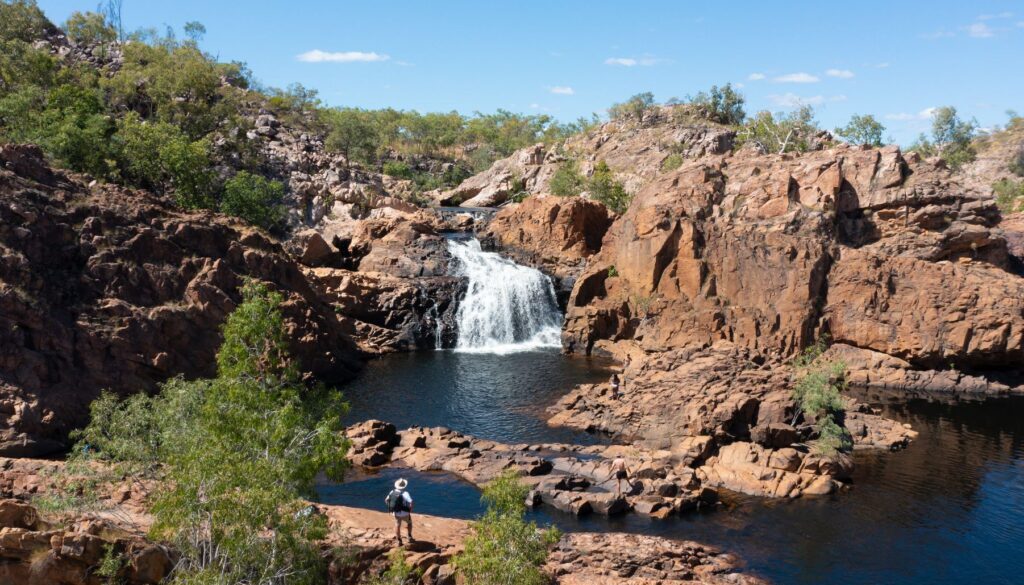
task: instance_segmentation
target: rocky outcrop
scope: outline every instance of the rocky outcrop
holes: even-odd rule
[[[565,536],[556,546],[549,557],[546,567],[558,585],[667,585],[675,583],[693,583],[751,585],[763,583],[760,579],[737,572],[740,563],[735,557],[708,546],[686,541],[676,541],[655,537],[618,533],[573,533]]]
[[[124,394],[154,389],[157,383],[173,375],[204,376],[215,372],[214,354],[220,343],[219,326],[240,300],[240,288],[247,278],[262,282],[281,293],[289,339],[304,368],[326,379],[345,380],[359,367],[358,352],[347,332],[346,318],[322,300],[302,269],[270,237],[240,222],[210,213],[181,212],[168,202],[144,192],[91,183],[50,169],[34,147],[0,146],[0,435],[0,454],[36,455],[62,449],[67,431],[85,422],[89,404],[103,388]]]
[[[663,518],[713,505],[718,501],[716,492],[702,485],[694,470],[666,451],[653,451],[621,446],[598,446],[586,447],[559,444],[509,445],[480,439],[443,428],[414,428],[398,431],[389,423],[371,420],[351,426],[346,432],[353,442],[349,457],[354,464],[372,468],[392,465],[424,471],[445,471],[481,487],[511,468],[521,476],[520,481],[532,488],[526,502],[531,506],[546,505],[577,516],[592,514],[611,516],[628,512]],[[610,461],[616,457],[623,457],[633,474],[628,485],[623,481],[621,497],[616,495],[611,480]]]
[[[60,517],[42,516],[29,500],[49,490],[65,465],[61,462],[0,458],[0,497],[0,523],[0,583],[35,585],[100,585],[109,581],[96,570],[108,553],[120,558],[120,567],[113,579],[131,585],[157,584],[170,574],[177,560],[176,551],[142,536],[153,520],[146,510],[146,494],[133,492],[125,496],[120,487],[99,483],[96,487],[101,509],[92,513],[69,512]],[[567,534],[555,545],[544,568],[558,583],[578,583],[580,578],[603,583],[649,583],[645,579],[660,578],[662,583],[758,583],[762,582],[740,572],[737,558],[705,545],[637,535],[580,533]],[[328,532],[321,545],[329,565],[326,583],[330,585],[355,585],[383,572],[389,563],[387,556],[395,547],[393,517],[386,512],[340,506],[314,504],[314,510],[327,520]],[[421,572],[416,583],[424,585],[454,585],[459,582],[451,559],[463,549],[463,541],[473,532],[469,521],[415,514],[415,541],[405,543],[405,561]],[[365,453],[383,445],[395,446],[395,428],[381,422],[352,429],[352,439]],[[36,483],[41,476],[49,481]]]
[[[548,193],[550,180],[559,166],[570,160],[575,160],[583,176],[590,176],[598,162],[605,162],[628,192],[636,193],[661,172],[664,161],[672,156],[690,159],[726,153],[732,149],[735,137],[735,131],[692,118],[683,107],[666,106],[651,109],[641,121],[625,119],[608,122],[595,129],[569,138],[555,149],[539,144],[522,149],[504,159],[498,160],[487,170],[466,180],[455,188],[438,194],[435,201],[440,204],[479,207],[500,205],[519,193],[533,194]]]
[[[482,236],[503,254],[524,265],[532,266],[552,277],[561,305],[565,305],[577,279],[584,269],[588,259],[600,250],[602,240],[612,221],[612,215],[603,204],[578,197],[532,196],[519,204],[505,207],[490,220]]]
[[[744,150],[734,156],[693,162],[651,184],[636,197],[628,212],[611,229],[574,289],[567,317],[564,340],[570,350],[590,351],[598,339],[631,339],[650,351],[726,340],[771,355],[789,357],[822,332],[830,332],[836,341],[897,356],[921,368],[952,364],[968,367],[994,366],[1018,360],[1024,322],[1020,306],[1001,302],[991,291],[1016,290],[1022,281],[1008,270],[1006,242],[997,226],[998,212],[988,195],[965,188],[941,166],[902,156],[897,148],[861,149],[843,147],[796,156],[761,156]]]

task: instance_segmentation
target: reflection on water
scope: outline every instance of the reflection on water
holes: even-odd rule
[[[881,404],[887,416],[912,424],[921,435],[904,452],[858,452],[852,485],[832,497],[777,501],[732,495],[727,509],[660,521],[630,515],[610,520],[598,517],[579,519],[547,510],[533,515],[540,522],[553,522],[565,530],[622,530],[693,540],[719,546],[745,559],[749,570],[779,583],[988,583],[997,584],[1024,583],[1024,397],[976,403],[946,404],[917,399],[905,404]],[[570,384],[556,385],[555,380],[605,377],[594,365],[545,354],[500,357],[501,362],[481,365],[481,357],[439,353],[379,362],[374,378],[373,395],[349,391],[354,413],[372,416],[407,424],[445,425],[469,433],[512,442],[566,441],[566,433],[550,429],[533,417]],[[420,512],[466,518],[480,513],[479,494],[473,486],[443,475],[390,470],[339,486],[321,486],[323,501],[381,509],[383,497],[397,476],[408,477]],[[390,386],[407,399],[381,401]]]
[[[593,444],[597,439],[585,433],[549,428],[545,422],[544,410],[575,384],[607,380],[606,362],[594,358],[562,356],[556,348],[502,355],[490,354],[472,354],[450,351],[421,352],[390,355],[370,363],[358,379],[342,388],[351,407],[348,423],[373,418],[395,423],[400,429],[412,426],[444,426],[482,438],[511,443],[546,442],[570,442]]]

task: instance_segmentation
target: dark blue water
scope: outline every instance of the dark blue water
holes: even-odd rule
[[[946,403],[917,399],[904,404],[878,402],[888,416],[911,424],[921,434],[906,452],[857,452],[854,477],[849,489],[830,497],[780,501],[725,494],[726,509],[659,521],[629,515],[611,520],[598,517],[579,519],[548,510],[531,514],[540,523],[554,523],[564,530],[618,530],[700,541],[735,553],[747,562],[747,570],[778,583],[880,583],[947,584],[962,583],[1024,584],[1024,398],[1015,398],[976,403]],[[443,424],[464,432],[512,442],[565,441],[567,435],[531,418],[542,413],[535,405],[551,403],[567,386],[537,385],[537,380],[604,378],[605,371],[552,354],[512,357],[424,354],[385,359],[368,372],[385,389],[390,382],[401,388],[431,386],[415,392],[416,400],[382,403],[375,398],[350,392],[354,417],[362,403],[366,415],[412,424]],[[482,511],[476,487],[444,474],[389,470],[377,475],[354,477],[350,483],[320,487],[325,502],[381,509],[383,497],[398,476],[407,477],[419,512],[470,519]],[[432,386],[445,380],[459,390]],[[441,371],[428,373],[431,363]]]
[[[415,426],[443,426],[478,437],[509,443],[556,442],[592,444],[597,438],[585,433],[549,428],[543,411],[577,383],[604,381],[608,379],[607,362],[595,358],[562,356],[556,348],[506,354],[462,353],[449,350],[393,354],[369,363],[358,379],[342,388],[351,407],[348,423],[375,418],[396,424],[400,428]]]

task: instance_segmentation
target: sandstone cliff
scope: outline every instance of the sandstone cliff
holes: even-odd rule
[[[262,280],[285,296],[284,310],[294,350],[306,369],[326,379],[345,380],[358,368],[358,352],[350,337],[354,325],[319,297],[318,285],[273,239],[241,222],[210,213],[189,213],[145,192],[83,182],[83,178],[49,169],[35,147],[1,146],[0,151],[0,399],[0,454],[37,455],[61,449],[68,430],[86,422],[89,404],[103,388],[122,394],[152,390],[159,381],[180,374],[190,377],[212,375],[221,322],[240,300],[239,288],[245,279]]]

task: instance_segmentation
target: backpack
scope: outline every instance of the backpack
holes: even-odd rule
[[[389,513],[408,511],[408,505],[404,498],[404,491],[398,490],[397,489],[391,491],[386,498],[386,504]]]

